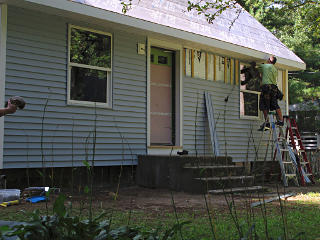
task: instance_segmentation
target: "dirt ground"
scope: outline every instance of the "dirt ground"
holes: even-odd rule
[[[173,212],[173,207],[172,200],[175,204],[176,210],[180,212],[189,211],[204,211],[206,208],[206,200],[209,205],[217,209],[226,210],[228,206],[225,195],[210,195],[192,194],[180,192],[173,192],[163,189],[150,189],[134,186],[133,187],[120,188],[116,201],[115,198],[115,193],[102,189],[94,194],[93,205],[95,209],[109,209],[111,208],[124,211],[129,210],[139,210],[151,212]],[[234,201],[239,205],[251,202],[259,201],[263,195],[266,200],[277,196],[277,191],[276,186],[270,184],[264,194],[260,193],[234,194]],[[291,193],[293,193],[292,197],[287,198],[288,201],[303,200],[308,200],[303,194],[311,192],[320,193],[320,185],[318,182],[317,184],[305,187],[290,187],[286,188],[280,187],[279,191],[280,195]],[[37,203],[33,204],[22,201],[19,205],[14,205],[7,208],[10,212],[15,212],[21,210],[31,211],[35,209],[45,209],[45,203]],[[67,196],[66,203],[71,202],[75,206],[79,206],[81,202],[87,205],[89,201],[88,196],[78,194],[64,193]],[[51,196],[49,208],[54,201],[54,196]],[[270,204],[276,204],[279,202],[275,201]],[[229,194],[227,200],[231,201]],[[318,200],[320,201],[320,196]]]
[[[185,210],[189,209],[198,210],[205,210],[205,198],[211,206],[219,208],[227,208],[228,203],[227,203],[225,195],[214,195],[192,194],[180,192],[171,192],[167,190],[159,189],[149,189],[138,187],[132,187],[128,188],[124,188],[119,191],[119,197],[114,205],[114,193],[110,192],[102,192],[98,194],[96,200],[97,202],[102,201],[105,207],[111,206],[111,205],[123,210],[136,209],[155,211],[163,210],[168,211],[173,211],[172,199],[173,199],[177,210]],[[269,199],[278,195],[276,186],[270,185],[264,193],[250,193],[234,194],[233,196],[236,203],[241,203],[248,202],[249,198],[252,202],[257,201],[264,196],[265,199]],[[320,183],[305,187],[292,187],[284,188],[280,186],[279,191],[280,195],[292,193],[292,197],[287,198],[287,200],[303,200],[303,194],[311,192],[316,192],[320,193]],[[228,200],[231,200],[228,194]]]

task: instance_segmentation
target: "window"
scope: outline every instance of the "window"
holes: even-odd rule
[[[111,50],[111,34],[91,30],[84,28],[69,25],[69,50],[68,69],[69,73],[68,90],[68,103],[73,104],[111,107],[111,69],[112,65]]]
[[[259,108],[260,90],[260,82],[257,78],[253,78],[245,83],[246,78],[245,76],[250,66],[249,64],[245,65],[242,62],[240,65],[241,72],[240,77],[240,116],[244,118],[257,118],[257,120],[260,116]]]

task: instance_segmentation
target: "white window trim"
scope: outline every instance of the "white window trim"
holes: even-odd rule
[[[78,26],[70,24],[68,24],[68,67],[67,90],[67,105],[83,106],[88,107],[111,108],[112,108],[112,98],[113,100],[112,93],[112,88],[113,90],[112,83],[112,70],[113,50],[112,46],[113,42],[112,41],[112,34],[105,32],[93,29]],[[109,36],[110,36],[110,45],[111,43],[110,53],[111,57],[110,68],[107,68],[76,63],[70,62],[70,57],[71,35],[71,29],[74,28],[104,35]],[[85,101],[73,100],[70,99],[71,87],[71,67],[78,67],[90,69],[103,71],[107,72],[107,96],[106,103],[94,102]]]
[[[243,92],[251,93],[259,95],[258,96],[258,101],[257,105],[258,111],[258,116],[251,116],[245,115],[241,115],[241,112],[239,112],[240,114],[240,119],[255,120],[261,120],[262,115],[260,110],[259,109],[259,105],[261,92],[249,90],[241,89],[239,86],[240,91],[240,93]],[[239,109],[241,106],[241,98],[240,100],[241,94],[239,94]],[[240,87],[241,85],[240,76],[239,78],[239,85]],[[239,73],[240,75],[240,70]]]
[[[248,90],[240,89],[240,92],[244,92],[257,94],[258,96],[258,115],[257,117],[253,116],[243,115],[240,114],[240,119],[244,119],[257,120],[261,120],[261,111],[259,109],[259,105],[261,92],[252,91]],[[239,102],[240,104],[240,100],[239,98]]]

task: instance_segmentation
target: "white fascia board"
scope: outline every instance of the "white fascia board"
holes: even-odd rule
[[[21,2],[27,2],[41,5],[57,9],[63,11],[67,11],[111,22],[121,24],[146,31],[158,33],[169,36],[186,41],[204,45],[210,47],[217,48],[231,52],[247,56],[251,58],[260,59],[262,60],[266,58],[267,53],[261,52],[251,49],[215,39],[176,29],[150,22],[125,15],[90,6],[83,4],[65,0],[25,0]],[[278,58],[277,64],[283,66],[289,70],[304,70],[307,66],[302,62],[298,62],[282,58]],[[14,1],[19,3],[19,0]]]

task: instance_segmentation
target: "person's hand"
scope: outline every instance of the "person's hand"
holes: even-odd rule
[[[11,114],[16,112],[17,108],[17,106],[11,103],[9,99],[8,101],[8,105],[6,109],[6,114]]]

